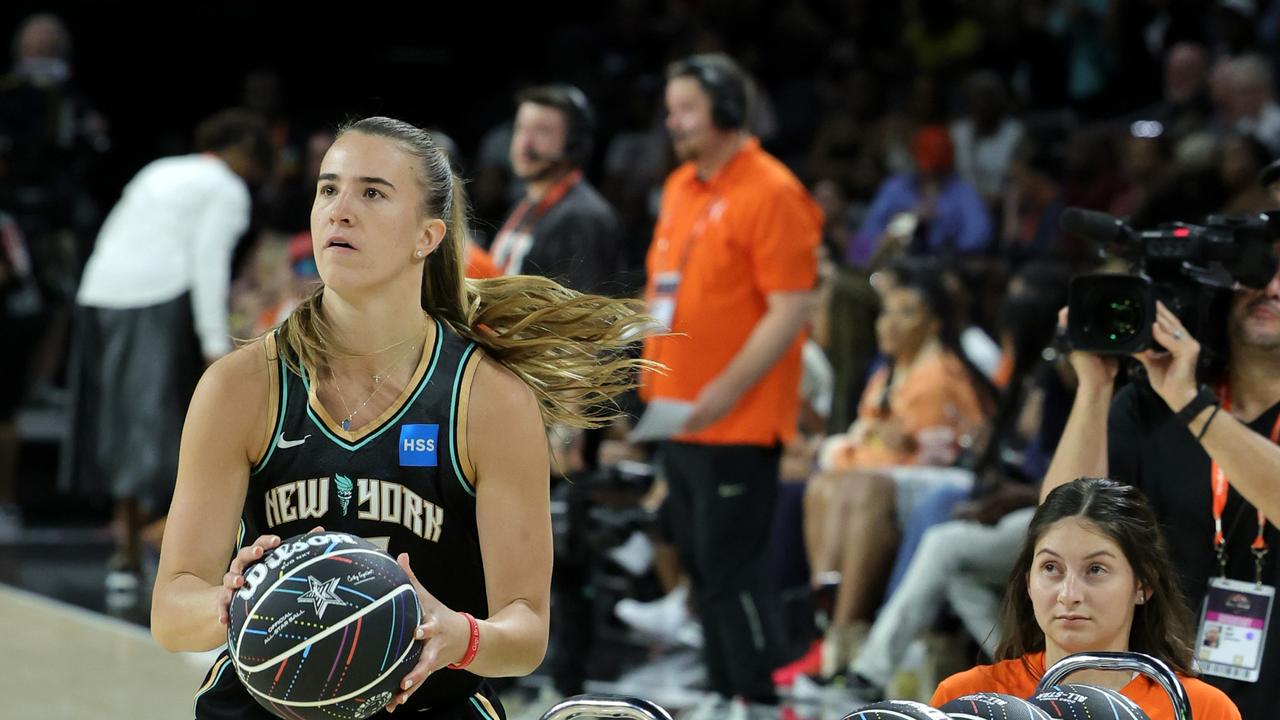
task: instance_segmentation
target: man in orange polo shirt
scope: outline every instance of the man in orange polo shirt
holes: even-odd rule
[[[668,373],[648,375],[642,392],[646,398],[691,401],[695,408],[681,433],[662,447],[676,547],[691,578],[704,631],[704,652],[711,691],[757,704],[776,701],[770,673],[779,660],[777,601],[770,572],[769,541],[781,446],[797,432],[803,332],[811,311],[817,275],[816,255],[823,221],[820,209],[794,175],[745,130],[748,92],[744,73],[724,55],[695,55],[669,67],[665,96],[667,125],[682,165],[671,174],[664,185],[661,210],[647,260],[649,310],[673,332],[646,342],[645,357],[667,365]]]

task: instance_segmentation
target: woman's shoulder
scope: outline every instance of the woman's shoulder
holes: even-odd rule
[[[479,488],[483,485],[493,487],[493,478],[499,479],[499,486],[509,486],[527,479],[528,473],[547,465],[547,440],[546,427],[539,399],[529,385],[515,372],[486,354],[481,354],[472,362],[465,414],[467,445],[467,465],[465,470]]]
[[[953,352],[945,348],[941,348],[921,360],[912,371],[908,380],[912,387],[931,392],[940,388],[947,389],[954,388],[958,382],[970,383],[968,374],[962,362]]]
[[[968,375],[963,362],[959,355],[953,350],[944,347],[931,358],[930,366],[936,368],[937,372],[950,376],[963,376],[967,379]]]
[[[529,384],[514,371],[494,358],[482,349],[478,349],[472,363],[474,367],[468,371],[472,374],[469,391],[469,406],[472,414],[479,413],[498,417],[521,418],[531,413],[541,416],[538,401]]]
[[[980,665],[953,675],[940,682],[930,703],[936,707],[964,695],[981,692],[997,692],[1022,697],[1028,697],[1036,687],[1037,679],[1028,669],[1026,661],[1022,657],[987,665]]]
[[[259,458],[269,440],[271,418],[276,411],[273,400],[277,384],[277,360],[271,339],[260,338],[244,345],[213,362],[206,370],[199,381],[187,412],[184,441],[236,449],[247,458]]]
[[[1193,710],[1193,716],[1199,720],[1240,720],[1241,715],[1234,703],[1222,690],[1198,678],[1178,675],[1186,691]]]
[[[267,397],[267,392],[273,386],[277,356],[274,335],[268,335],[250,341],[215,361],[207,368],[200,381],[196,393],[213,395],[219,400],[238,403],[250,403],[241,407],[252,407],[251,399]]]

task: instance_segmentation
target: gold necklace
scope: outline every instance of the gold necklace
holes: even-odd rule
[[[372,375],[374,387],[371,393],[355,410],[351,410],[346,402],[331,364],[329,370],[338,396],[348,414],[341,420],[340,424],[344,432],[349,432],[351,421],[372,399],[378,392],[388,373],[401,363],[418,345],[411,345],[407,352],[401,355],[383,371]]]

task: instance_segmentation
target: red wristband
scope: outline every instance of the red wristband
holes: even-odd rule
[[[463,669],[470,665],[474,660],[478,652],[480,635],[478,622],[472,615],[466,612],[459,612],[468,622],[470,630],[470,636],[468,648],[461,660],[456,663],[447,665],[447,668],[455,670]]]

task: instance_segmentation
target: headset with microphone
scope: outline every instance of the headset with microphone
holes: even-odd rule
[[[532,161],[558,164],[567,161],[576,168],[581,168],[589,162],[593,146],[593,138],[595,130],[595,113],[592,105],[583,92],[575,86],[567,83],[556,83],[529,88],[523,91],[516,98],[517,107],[525,102],[559,109],[565,116],[567,128],[563,152],[553,155],[542,155],[531,149],[525,152]]]
[[[719,130],[740,130],[746,128],[749,103],[748,83],[745,73],[730,57],[721,53],[705,53],[686,57],[671,64],[667,73],[668,80],[680,77],[691,77],[696,79],[710,100],[712,122]]]

